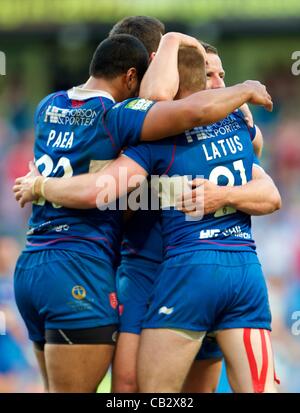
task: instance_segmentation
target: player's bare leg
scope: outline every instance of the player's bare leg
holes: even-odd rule
[[[137,379],[137,358],[138,350],[140,339],[140,335],[136,334],[128,333],[120,333],[118,338],[115,355],[113,363],[112,376],[112,393],[134,393],[138,392]]]
[[[138,385],[140,392],[167,393],[177,393],[181,392],[182,386],[195,357],[201,345],[205,332],[179,332],[173,330],[163,329],[143,329],[141,336],[141,340],[138,355]]]
[[[208,359],[204,360],[195,360],[186,378],[182,391],[185,393],[214,393],[216,390],[219,382],[222,365],[222,359]]]
[[[99,383],[101,382],[107,371],[112,359],[114,349],[114,345],[98,344],[79,345],[57,344],[45,344],[45,357],[49,383],[49,392],[60,393],[67,393],[71,392],[78,393],[91,393],[96,392]]]
[[[273,355],[269,334],[267,330],[253,329],[230,329],[226,330],[218,331],[216,335],[217,339],[225,358],[228,377],[231,386],[234,392],[241,393],[250,393],[277,392],[275,382]]]
[[[44,387],[44,391],[47,392],[49,391],[48,377],[47,372],[45,358],[44,350],[38,349],[36,345],[34,345],[34,352],[38,363],[42,378]]]

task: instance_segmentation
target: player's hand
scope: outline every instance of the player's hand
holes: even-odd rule
[[[36,177],[40,176],[38,170],[34,164],[31,161],[29,164],[29,171],[26,175],[22,177],[18,177],[15,181],[15,185],[13,187],[13,191],[15,195],[16,200],[23,209],[26,203],[31,202],[39,198],[33,194],[33,188]]]
[[[36,177],[25,175],[27,176],[17,178],[13,187],[13,191],[15,195],[16,200],[22,208],[24,207],[26,203],[31,202],[38,199],[38,197],[37,196],[33,194],[33,188]]]
[[[252,104],[264,106],[266,110],[271,111],[272,111],[273,107],[273,103],[271,97],[267,91],[266,87],[258,81],[248,80],[244,82],[244,84],[249,89],[250,95],[250,99],[247,101]]]
[[[180,42],[180,46],[191,47],[198,49],[202,55],[206,58],[206,51],[202,44],[201,45],[200,41],[193,37],[185,34],[179,33],[177,33],[181,36],[179,38]]]
[[[200,42],[200,41],[193,37],[182,33],[176,32],[169,32],[162,37],[170,37],[175,38],[179,45],[179,47],[184,47],[182,46],[189,47],[193,47],[199,50],[202,55],[206,58],[206,53],[205,49]]]
[[[238,109],[240,109],[244,116],[246,122],[248,126],[252,128],[254,125],[254,121],[253,116],[251,112],[247,103],[245,103]]]
[[[177,209],[191,216],[196,217],[200,217],[204,215],[216,212],[219,209],[225,206],[225,196],[226,187],[217,185],[206,179],[197,178],[188,183],[191,187],[191,191],[184,193],[181,197],[177,199],[177,203],[176,205]]]

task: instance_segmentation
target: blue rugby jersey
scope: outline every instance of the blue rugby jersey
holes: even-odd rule
[[[241,111],[236,111],[220,121],[208,126],[194,128],[182,134],[163,141],[144,144],[129,148],[125,151],[125,155],[131,158],[143,167],[149,174],[162,176],[165,183],[173,176],[181,177],[185,176],[191,179],[201,175],[219,185],[241,185],[252,179],[252,164],[257,162],[253,151],[252,141],[256,133],[256,128],[248,128]],[[165,255],[170,256],[185,252],[202,249],[252,251],[256,248],[251,232],[251,217],[247,214],[229,207],[223,208],[215,213],[206,215],[200,220],[187,219],[186,215],[171,206],[162,205],[162,230]]]
[[[156,203],[157,209],[155,210],[151,210],[151,197],[156,194],[147,181],[145,186],[142,186],[142,193],[140,198],[140,202],[144,199],[138,210],[134,211],[130,211],[129,216],[125,223],[121,248],[121,255],[123,259],[130,258],[139,258],[159,264],[163,261],[163,252],[162,233],[160,219],[159,201]]]
[[[139,140],[143,122],[148,111],[155,102],[142,99],[130,99],[116,104],[111,95],[102,91],[88,90],[80,88],[74,88],[71,90],[54,93],[44,98],[38,106],[35,115],[35,138],[34,155],[36,165],[43,176],[58,177],[68,177],[98,170],[107,162],[117,157],[123,146],[136,144]],[[121,228],[121,211],[80,210],[65,208],[46,201],[41,197],[33,206],[27,237],[26,251],[33,251],[51,248],[67,249],[93,255],[107,261],[112,262],[119,247]]]
[[[122,257],[136,257],[145,259],[160,264],[163,259],[163,253],[162,230],[160,220],[160,211],[150,211],[138,210],[133,213],[133,215],[126,223],[124,227],[124,231],[122,243],[121,254]]]

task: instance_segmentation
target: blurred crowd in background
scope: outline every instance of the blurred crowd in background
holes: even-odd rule
[[[269,289],[271,308],[273,315],[273,347],[275,355],[277,374],[281,380],[281,392],[300,392],[300,326],[296,329],[297,314],[300,310],[300,127],[300,76],[291,76],[291,60],[286,60],[265,70],[258,67],[254,77],[266,84],[274,100],[274,111],[270,114],[259,108],[252,108],[255,120],[263,131],[265,143],[261,164],[274,179],[280,190],[283,202],[282,210],[266,217],[257,217],[253,219],[253,229]],[[32,149],[34,139],[33,124],[33,107],[43,95],[32,98],[31,89],[36,96],[35,79],[28,83],[15,66],[12,75],[8,69],[7,76],[0,77],[0,260],[0,310],[6,314],[6,335],[0,335],[0,392],[34,392],[42,390],[32,350],[25,328],[16,308],[13,295],[13,273],[16,259],[24,244],[30,207],[20,209],[13,197],[11,189],[16,177],[26,174],[29,161],[33,158]],[[82,62],[83,69],[70,79],[63,63],[58,67],[54,60],[43,75],[49,79],[45,86],[44,95],[59,88],[72,86],[72,82],[81,82],[85,80],[88,61]],[[232,63],[236,74],[238,62],[229,60],[231,55],[224,45],[224,65],[226,72],[230,72]],[[230,83],[243,80],[241,73],[238,78],[230,77]],[[220,391],[228,391],[228,385],[220,385]],[[222,42],[217,42],[217,46],[222,57]],[[252,48],[251,60],[256,58]],[[88,51],[94,47],[90,42]],[[300,33],[298,38],[300,50]]]

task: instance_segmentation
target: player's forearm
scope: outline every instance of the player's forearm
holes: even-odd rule
[[[140,88],[139,96],[146,99],[157,100],[172,100],[176,94],[179,86],[178,57],[179,41],[175,34],[171,33],[168,33],[163,36],[156,54],[153,60],[150,64],[143,78]]]
[[[281,208],[281,198],[278,190],[272,180],[266,175],[265,177],[253,180],[242,186],[224,187],[224,205],[230,206],[236,209],[244,212],[250,215],[264,215],[269,214]]]
[[[81,209],[101,208],[105,206],[108,206],[118,198],[137,188],[143,181],[148,174],[141,166],[131,159],[124,156],[121,156],[100,172],[85,174],[69,178],[45,178],[41,176],[37,177],[33,187],[32,191],[36,197],[43,197],[48,201],[61,205],[68,208]]]
[[[141,141],[152,141],[179,134],[188,129],[203,125],[207,125],[223,119],[229,114],[246,102],[264,106],[268,110],[272,110],[273,105],[271,97],[266,90],[265,86],[256,81],[247,81],[242,84],[237,85],[227,88],[223,88],[211,90],[207,90],[195,93],[186,98],[170,102],[158,102],[151,107],[144,121],[140,137]]]
[[[203,91],[189,97],[191,106],[194,108],[195,114],[195,126],[210,124],[224,118],[238,108],[244,103],[250,100],[252,95],[250,90],[246,84],[239,84],[231,87]]]
[[[35,185],[35,191],[36,195],[45,197],[46,200],[69,208],[82,209],[96,208],[96,182],[97,178],[96,174],[86,174],[70,178],[51,178],[45,181],[44,177],[40,177],[42,181],[39,185]]]
[[[162,37],[159,47],[145,74],[141,84],[139,96],[143,98],[154,100],[172,100],[177,93],[179,85],[178,60],[178,52],[180,47],[191,47],[197,49],[203,56],[206,60],[206,53],[204,48],[200,42],[194,37],[184,34],[176,32],[169,32]]]

